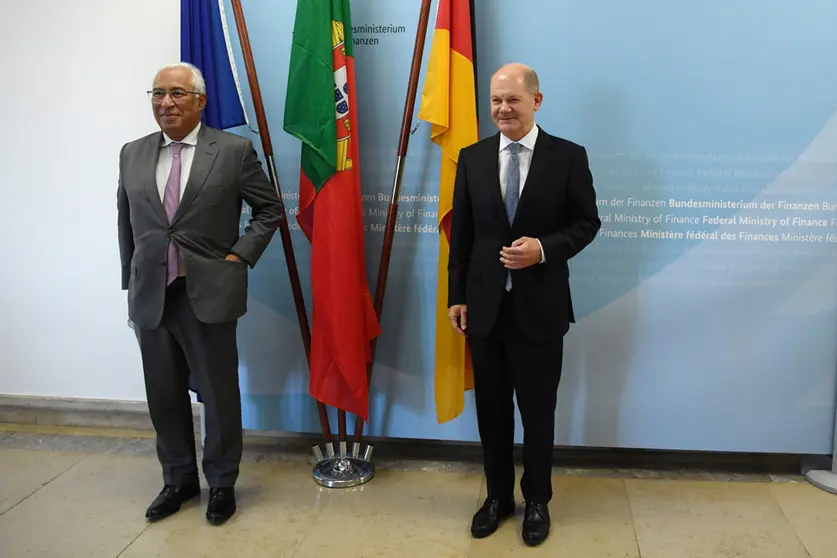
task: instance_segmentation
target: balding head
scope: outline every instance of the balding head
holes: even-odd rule
[[[503,66],[495,72],[491,79],[522,81],[524,87],[533,95],[539,93],[539,79],[536,72],[530,67],[521,63],[511,63]]]
[[[539,88],[539,80],[536,72],[532,68],[520,63],[513,63],[505,65],[496,71],[491,80],[490,90],[492,119],[503,134],[513,141],[518,141],[530,131],[534,125],[534,114],[539,108],[543,98]]]

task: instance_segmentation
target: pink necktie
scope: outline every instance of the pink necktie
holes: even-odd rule
[[[170,143],[173,158],[171,170],[166,183],[163,201],[164,208],[170,224],[173,220],[176,211],[179,205],[180,201],[181,163],[181,151],[183,147],[183,143]],[[172,283],[179,276],[179,270],[178,251],[176,245],[170,240],[168,245],[167,262],[167,285]]]

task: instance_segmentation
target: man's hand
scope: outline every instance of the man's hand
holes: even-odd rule
[[[448,316],[451,322],[453,329],[458,333],[462,335],[466,335],[467,323],[467,305],[454,305],[449,308]]]
[[[231,261],[239,263],[243,263],[242,259],[237,255],[232,253],[231,253],[227,255],[225,259],[229,261]]]
[[[518,270],[540,263],[542,258],[541,246],[537,239],[525,237],[521,238],[513,242],[511,247],[503,247],[500,253],[500,260],[507,269],[514,270]]]

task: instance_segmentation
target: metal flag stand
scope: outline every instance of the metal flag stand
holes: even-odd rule
[[[258,126],[259,134],[267,164],[268,174],[281,202],[282,196],[274,160],[272,147],[265,112],[248,33],[240,0],[232,0],[235,21],[244,59]],[[282,203],[283,220],[280,224],[280,232],[299,324],[307,361],[310,369],[311,335],[301,287],[297,265],[295,259],[284,203]],[[322,402],[316,401],[323,438],[326,444],[332,444],[332,437],[326,408]]]
[[[393,184],[389,205],[375,293],[374,306],[377,317],[381,318],[389,264],[398,210],[397,212],[404,167],[404,163],[407,153],[418,83],[430,13],[431,0],[422,0],[404,109],[402,119]],[[364,426],[364,420],[360,417],[356,417],[354,440],[355,448],[361,444]],[[371,342],[372,361],[367,368],[367,377],[370,387],[371,382],[377,338]],[[366,445],[366,452],[371,453],[372,445]]]
[[[364,484],[374,477],[375,469],[371,457],[374,448],[372,444],[362,442],[362,437],[364,422],[361,417],[356,417],[355,432],[351,453],[349,453],[346,437],[346,412],[338,409],[339,438],[337,452],[332,441],[313,446],[313,454],[316,462],[313,472],[314,481],[321,486],[329,488],[347,488]],[[374,303],[374,309],[379,321],[382,314],[383,302],[397,213],[399,193],[403,175],[403,161],[406,156],[422,58],[429,18],[431,0],[422,0],[407,93],[401,127],[395,174],[388,212]],[[377,339],[371,342],[372,358],[367,368],[367,380],[371,386],[372,370]]]
[[[319,444],[313,447],[313,452],[316,463],[313,470],[314,481],[321,486],[328,488],[350,488],[366,483],[374,477],[375,470],[371,459],[373,447],[368,444],[364,446],[363,455],[360,454],[361,444],[354,442],[351,454],[347,454],[347,442],[343,440],[338,442],[338,452],[335,453],[333,443],[325,443],[326,454],[324,455]]]
[[[403,175],[403,161],[406,156],[422,58],[430,11],[430,0],[422,0],[405,105],[402,121],[395,173],[388,211],[374,303],[375,316],[380,320],[382,313],[384,295],[396,221],[400,187]],[[351,454],[347,452],[347,442],[345,436],[345,411],[339,411],[338,418],[340,435],[336,454],[333,443],[325,443],[324,448],[319,445],[314,446],[313,452],[316,462],[313,473],[314,481],[322,486],[330,488],[347,488],[363,484],[374,478],[375,467],[371,460],[374,445],[362,442],[364,419],[356,416],[355,431]],[[370,386],[377,338],[371,342],[372,358],[367,368],[367,380]]]
[[[374,474],[374,468],[371,462],[372,447],[364,447],[361,455],[361,444],[357,443],[353,444],[352,453],[348,455],[346,443],[346,411],[338,408],[338,425],[339,447],[336,453],[325,404],[317,400],[317,406],[323,437],[324,456],[320,443],[314,446],[313,451],[316,461],[313,472],[313,478],[319,485],[330,488],[342,488],[359,485],[371,479]],[[258,124],[259,133],[270,173],[270,178],[281,198],[270,138],[253,56],[242,6],[240,0],[231,0],[239,39],[246,68]],[[291,241],[287,219],[283,219],[281,233],[307,360],[310,370],[311,354],[311,337]]]
[[[374,446],[361,442],[364,420],[356,416],[355,435],[350,454],[347,447],[346,432],[346,411],[338,408],[338,444],[336,451],[328,420],[328,415],[324,403],[317,401],[324,442],[313,447],[313,454],[316,461],[313,470],[314,481],[321,486],[329,488],[346,488],[360,485],[372,479],[375,471],[371,458]],[[384,293],[396,219],[400,188],[403,172],[403,161],[406,155],[419,75],[430,11],[431,0],[422,0],[420,15],[401,130],[393,189],[388,214],[377,285],[374,308],[379,321],[382,310]],[[273,159],[272,148],[248,33],[240,0],[232,0],[232,5],[256,114],[259,132],[271,179],[281,199],[281,193]],[[287,222],[284,218],[280,231],[283,243],[307,359],[310,367],[311,343],[310,332]],[[371,384],[373,361],[367,367],[367,380]],[[371,342],[371,351],[374,359],[376,340]]]

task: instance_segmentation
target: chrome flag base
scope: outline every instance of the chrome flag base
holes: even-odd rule
[[[813,485],[823,490],[837,495],[837,476],[834,472],[822,470],[812,470],[806,474],[807,480]]]
[[[358,486],[367,482],[374,477],[374,466],[371,460],[373,446],[367,444],[363,449],[362,456],[360,444],[353,444],[353,450],[351,454],[347,454],[347,442],[341,441],[336,455],[333,443],[323,444],[326,454],[324,455],[320,444],[313,447],[314,456],[317,461],[313,469],[313,477],[315,482],[321,486],[328,488],[348,488]]]

